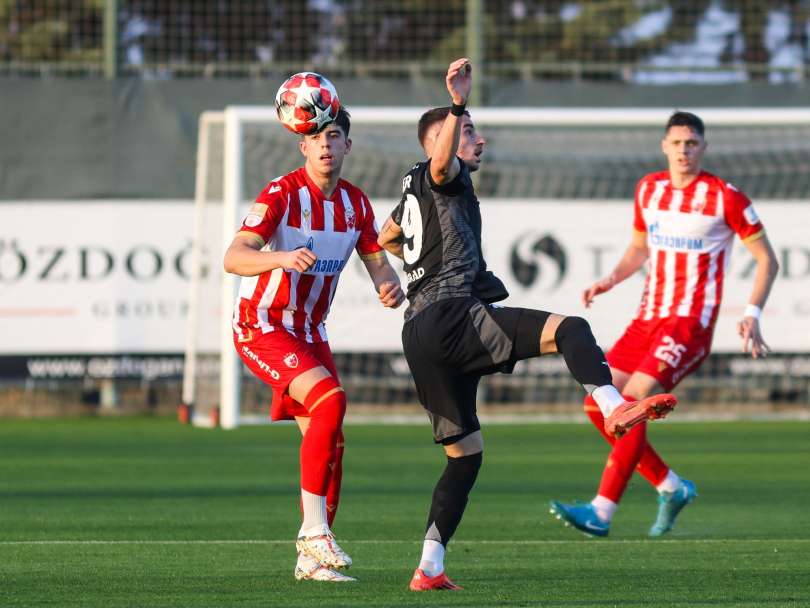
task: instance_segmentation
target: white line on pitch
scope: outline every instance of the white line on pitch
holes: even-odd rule
[[[0,546],[19,545],[220,545],[233,544],[282,545],[291,544],[294,540],[262,539],[226,539],[224,540],[36,540],[0,541]],[[698,544],[741,543],[810,543],[810,539],[673,539],[661,540],[639,539],[619,539],[599,543],[603,545],[648,543],[661,544],[693,543]],[[588,541],[579,538],[578,540],[454,540],[453,545],[467,544],[474,545],[488,544],[519,545],[562,545]],[[407,540],[379,540],[365,539],[359,540],[343,539],[345,544],[413,544],[422,543],[421,539]]]

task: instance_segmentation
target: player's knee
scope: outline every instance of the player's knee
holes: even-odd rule
[[[313,385],[304,400],[304,405],[309,412],[313,423],[317,420],[327,423],[335,429],[339,429],[346,411],[346,403],[345,392],[335,378],[330,376]]]
[[[458,457],[447,457],[447,468],[451,475],[455,480],[471,487],[475,481],[482,464],[483,458],[483,452]]]
[[[589,324],[584,318],[576,316],[568,316],[560,323],[555,332],[555,342],[559,352],[563,352],[567,343],[577,342],[581,340],[594,340],[592,332]]]

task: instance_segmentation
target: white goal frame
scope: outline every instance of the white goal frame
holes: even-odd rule
[[[200,115],[195,182],[194,235],[192,247],[184,374],[182,394],[182,407],[192,409],[196,399],[196,384],[198,344],[196,334],[200,316],[201,244],[203,229],[203,217],[207,196],[209,133],[212,125],[224,126],[224,169],[221,259],[238,227],[238,210],[246,194],[243,190],[244,151],[241,145],[244,126],[251,123],[270,123],[278,120],[273,106],[229,106],[223,111],[206,111]],[[476,124],[502,126],[663,126],[674,109],[666,107],[648,108],[471,108]],[[219,405],[213,416],[193,415],[192,422],[199,426],[220,426],[225,429],[233,429],[240,425],[265,422],[270,420],[240,415],[240,362],[233,346],[231,317],[237,293],[237,277],[227,273],[219,266],[221,274],[221,305],[223,313],[221,321]],[[709,126],[771,126],[810,123],[810,109],[793,107],[783,108],[749,108],[697,108],[688,110],[698,114]],[[351,108],[351,119],[354,124],[416,125],[425,107],[358,107]]]

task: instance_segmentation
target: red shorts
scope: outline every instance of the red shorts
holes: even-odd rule
[[[309,413],[304,406],[291,398],[287,391],[292,380],[303,373],[319,366],[323,366],[338,380],[337,372],[328,342],[316,343],[309,343],[300,339],[285,331],[276,331],[265,334],[261,334],[253,340],[241,342],[234,335],[234,343],[240,357],[256,377],[272,387],[273,397],[270,409],[271,420],[289,420],[299,416],[309,417]]]
[[[673,316],[649,321],[634,320],[606,356],[610,367],[632,374],[637,371],[642,372],[655,378],[666,391],[670,391],[687,375],[695,371],[709,354],[713,333],[713,327],[703,328],[699,319]]]

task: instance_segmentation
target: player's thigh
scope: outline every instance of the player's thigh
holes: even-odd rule
[[[273,332],[258,337],[248,342],[235,342],[238,354],[254,375],[273,388],[273,400],[271,406],[271,418],[275,420],[292,419],[296,416],[308,414],[302,404],[310,389],[322,379],[331,375],[329,371],[322,363],[312,345],[297,338],[286,332]]]
[[[311,418],[308,416],[295,416],[295,420],[303,437],[305,435],[308,429]]]
[[[625,390],[626,386],[632,375],[631,373],[615,368],[611,367],[610,370],[612,379],[612,383],[616,389],[626,395]]]
[[[483,451],[483,438],[481,430],[479,430],[463,437],[457,441],[450,443],[443,442],[445,452],[448,457],[457,458],[473,455]]]
[[[540,333],[540,350],[541,354],[549,354],[557,352],[556,333],[559,326],[566,317],[563,315],[552,313],[548,317]]]
[[[618,340],[606,353],[606,357],[613,379],[613,383],[620,392],[625,390],[626,384],[641,363],[648,354],[650,345],[654,337],[658,323],[657,321],[648,321],[634,320],[625,330]]]
[[[620,390],[623,395],[627,395],[637,399],[641,399],[653,394],[664,392],[664,388],[658,379],[644,372],[637,371],[628,377],[627,381]],[[618,387],[614,380],[614,385]]]
[[[480,305],[471,315],[470,335],[467,342],[474,353],[467,359],[472,363],[466,369],[486,374],[498,371],[510,372],[516,362],[522,360],[539,356],[543,353],[542,338],[545,330],[554,317],[560,316],[544,311],[525,308]],[[480,351],[482,345],[484,350]]]
[[[288,387],[288,392],[291,398],[300,403],[305,403],[306,399],[313,387],[325,379],[333,377],[329,370],[322,365],[319,365],[304,372],[294,377]],[[332,392],[339,389],[335,388]],[[329,395],[327,392],[324,397]]]
[[[649,344],[647,352],[635,371],[642,372],[656,379],[664,391],[670,391],[685,377],[696,370],[709,354],[712,338],[712,328],[704,328],[699,319],[680,317],[672,317],[665,320],[658,327]]]
[[[414,336],[416,329],[411,320],[403,332],[403,348],[416,388],[419,400],[427,412],[433,428],[434,441],[440,443],[446,440],[469,435],[481,429],[476,412],[476,395],[480,376],[462,372],[455,366],[446,364],[424,355],[419,342]]]

